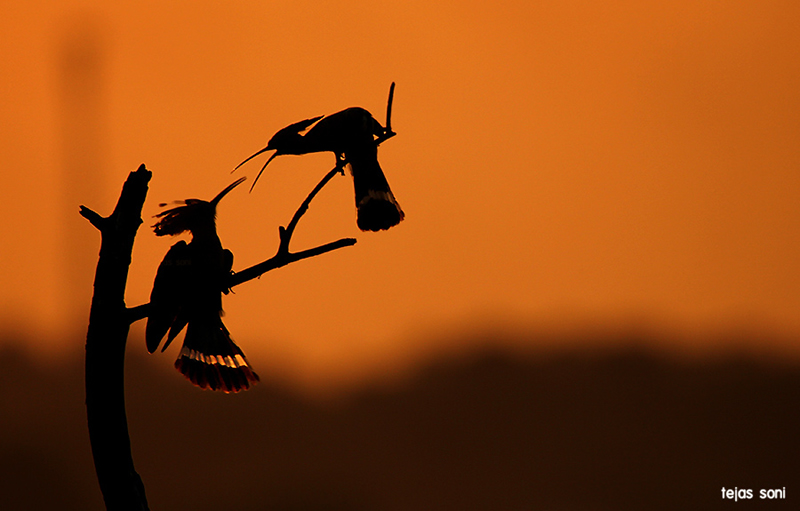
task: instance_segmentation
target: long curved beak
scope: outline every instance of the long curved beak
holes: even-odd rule
[[[275,157],[279,155],[279,151],[275,151],[277,152],[273,153],[263,166],[257,175],[252,185],[251,186],[250,191],[251,193],[253,189],[258,180],[263,172],[267,166]],[[259,154],[265,150],[263,150],[258,153],[255,154]]]
[[[247,158],[235,167],[232,172],[234,172],[240,167],[252,159],[261,154],[267,151],[272,150],[269,146],[269,145],[255,153]]]
[[[215,207],[220,201],[223,197],[246,179],[246,176],[243,176],[231,184],[223,190],[215,197],[210,201],[211,205]]]

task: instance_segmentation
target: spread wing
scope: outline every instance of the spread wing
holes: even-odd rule
[[[186,324],[187,320],[185,312],[191,267],[191,250],[185,241],[180,241],[170,248],[158,268],[150,298],[150,310],[146,327],[146,345],[149,353],[155,352],[164,336],[169,330],[169,336],[163,348],[164,350]]]

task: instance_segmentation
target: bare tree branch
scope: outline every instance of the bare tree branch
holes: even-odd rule
[[[229,286],[232,287],[259,277],[269,271],[306,258],[312,257],[341,248],[354,245],[357,241],[355,238],[344,238],[336,241],[310,249],[295,253],[288,252],[284,253],[279,253],[267,260],[239,272],[234,273],[229,280]]]
[[[289,244],[293,233],[300,219],[309,208],[310,203],[320,190],[338,173],[343,173],[343,168],[338,166],[327,173],[301,204],[286,228],[279,227],[280,243],[276,255],[269,259],[232,275],[227,283],[229,288],[259,277],[266,272],[293,262],[325,253],[336,249],[354,245],[357,240],[353,238],[346,238],[310,249],[295,253],[289,252]]]
[[[98,481],[108,510],[142,511],[148,509],[143,483],[134,468],[128,431],[124,397],[124,364],[125,350],[130,323],[124,301],[124,295],[135,235],[142,222],[141,213],[151,175],[143,163],[136,171],[131,173],[125,183],[114,212],[106,219],[88,208],[82,206],[80,212],[94,226],[100,230],[102,241],[96,272],[86,343],[85,377],[87,417],[90,439]]]
[[[126,311],[127,322],[131,324],[139,320],[149,317],[150,307],[150,303],[146,303],[140,305],[129,308]]]
[[[102,232],[104,228],[104,224],[107,223],[107,219],[103,217],[86,206],[80,205],[79,213],[91,223],[97,229]]]

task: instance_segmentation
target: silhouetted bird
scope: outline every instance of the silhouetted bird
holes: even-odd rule
[[[181,240],[172,246],[159,266],[150,299],[150,311],[146,327],[146,343],[148,351],[154,353],[164,336],[168,334],[162,352],[186,326],[185,340],[174,367],[199,388],[235,392],[247,389],[260,379],[252,370],[242,350],[235,344],[221,319],[222,311],[221,294],[229,291],[225,286],[226,279],[230,274],[233,262],[233,252],[223,248],[216,231],[216,206],[223,197],[246,178],[241,178],[226,188],[209,202],[196,199],[178,201],[179,206],[163,211],[155,216],[160,220],[153,226],[156,236],[175,235],[190,231],[193,237],[189,244]]]
[[[278,131],[270,140],[267,146],[240,163],[237,168],[253,158],[269,150],[275,150],[256,177],[253,187],[268,164],[278,155],[299,155],[317,152],[331,151],[335,154],[337,168],[349,164],[354,183],[358,227],[364,231],[375,231],[388,229],[403,220],[404,215],[391,190],[377,159],[377,144],[374,137],[385,135],[387,131],[367,110],[359,107],[352,107],[325,117],[321,116],[294,123]]]

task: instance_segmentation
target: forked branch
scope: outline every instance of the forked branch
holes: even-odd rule
[[[289,251],[289,244],[294,231],[300,219],[309,208],[310,203],[320,190],[338,173],[343,173],[343,167],[336,166],[325,175],[302,203],[286,227],[279,227],[280,243],[276,254],[271,258],[239,272],[232,274],[228,282],[229,288],[259,277],[268,271],[275,269],[296,261],[325,253],[336,249],[354,245],[357,240],[353,238],[344,238],[324,245],[294,253]]]

